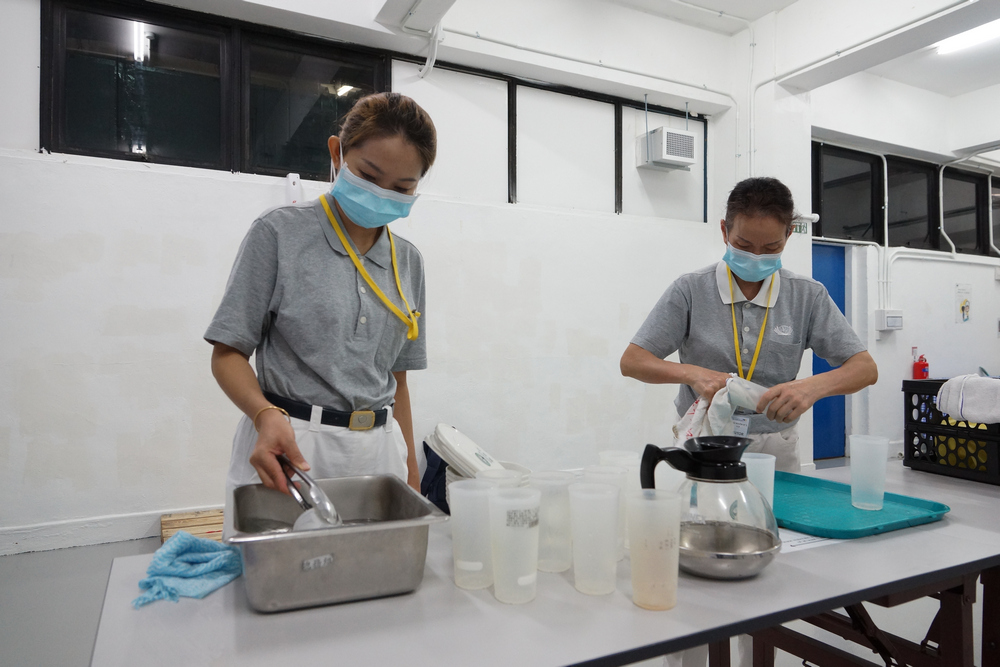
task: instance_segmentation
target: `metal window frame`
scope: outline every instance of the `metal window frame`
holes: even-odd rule
[[[886,155],[887,166],[890,170],[894,165],[905,167],[917,172],[923,173],[927,178],[927,209],[928,213],[927,230],[927,236],[931,250],[940,250],[940,235],[938,227],[938,222],[940,215],[937,181],[937,168],[933,163],[892,155]],[[887,240],[886,245],[893,247],[914,247],[909,245],[891,245]],[[884,187],[889,187],[887,182]]]
[[[943,178],[971,183],[975,186],[974,205],[976,228],[976,245],[974,249],[960,248],[956,247],[956,252],[964,254],[976,254],[986,256],[990,255],[988,220],[988,214],[986,207],[991,205],[991,200],[987,185],[987,176],[982,173],[969,171],[949,166],[944,169]],[[945,203],[941,200],[940,205],[946,217],[949,212],[944,209]],[[947,218],[943,224],[947,225]]]
[[[393,60],[423,64],[423,59],[413,55],[298,34],[287,30],[136,0],[41,0],[41,47],[40,146],[43,151],[88,155],[132,161],[161,163],[278,176],[284,175],[271,168],[249,172],[249,69],[246,55],[251,43],[269,45],[311,55],[359,60],[373,57],[383,65],[376,69],[376,91],[391,90],[391,68]],[[64,12],[67,7],[128,20],[140,20],[148,17],[149,21],[184,30],[223,35],[220,59],[220,73],[222,96],[222,165],[217,165],[115,152],[83,151],[66,148],[58,134],[64,106],[62,96],[62,63],[65,46]],[[517,203],[517,87],[526,87],[609,104],[614,108],[615,214],[621,214],[623,209],[623,112],[625,108],[645,109],[644,102],[564,85],[533,80],[499,72],[437,60],[435,68],[499,80],[507,83],[508,120],[508,203]],[[660,114],[685,118],[703,125],[703,161],[702,176],[703,222],[708,222],[708,116],[650,104],[647,110]]]
[[[842,237],[853,240],[870,240],[880,244],[884,244],[882,222],[883,183],[881,161],[878,155],[827,144],[821,141],[813,141],[813,209],[821,218],[814,225],[814,235],[830,238],[842,238],[833,237],[823,231],[824,211],[824,203],[823,194],[825,182],[823,175],[823,159],[826,155],[870,163],[870,175],[869,180],[871,196],[870,209],[870,226],[872,230],[872,239]]]

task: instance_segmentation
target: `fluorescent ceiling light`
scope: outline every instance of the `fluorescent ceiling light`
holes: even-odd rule
[[[355,88],[349,85],[343,85],[337,89],[336,94],[339,96],[343,96]]]
[[[949,38],[942,41],[937,44],[937,53],[942,55],[962,50],[1000,37],[1000,20],[995,20]]]

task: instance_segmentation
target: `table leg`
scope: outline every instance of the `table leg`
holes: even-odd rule
[[[974,660],[972,610],[976,595],[975,580],[970,578],[961,586],[943,591],[938,594],[941,605],[937,620],[941,622],[938,626],[940,664],[944,667],[973,667]]]
[[[981,578],[983,586],[982,633],[982,667],[1000,667],[1000,565],[986,570],[982,571]]]
[[[709,667],[731,667],[731,662],[730,639],[723,640],[725,641],[714,642],[709,644],[709,656],[708,663]]]

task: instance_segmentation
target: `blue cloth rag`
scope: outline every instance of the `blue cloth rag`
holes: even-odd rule
[[[177,602],[180,596],[202,599],[210,593],[230,582],[242,573],[242,561],[239,549],[206,539],[195,537],[183,530],[172,535],[156,552],[147,570],[147,577],[139,581],[139,587],[145,591],[131,603],[137,609],[157,600],[166,599]]]

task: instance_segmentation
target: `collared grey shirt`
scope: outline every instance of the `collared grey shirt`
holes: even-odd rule
[[[238,252],[222,301],[204,337],[207,341],[223,343],[249,355],[255,351],[258,381],[262,389],[302,402],[344,410],[379,409],[392,403],[397,383],[391,372],[426,369],[425,286],[422,255],[409,241],[394,235],[400,283],[411,309],[421,312],[418,339],[408,342],[406,325],[378,298],[355,267],[329,221],[320,200],[268,210],[253,223]],[[370,250],[359,260],[384,294],[405,314],[393,273],[389,238],[384,230]],[[345,237],[357,254],[357,250],[345,231]],[[336,206],[328,199],[336,216]]]
[[[758,360],[752,378],[752,382],[768,387],[795,380],[803,353],[808,347],[834,367],[866,349],[821,283],[783,269],[765,281],[756,297],[748,302],[733,279],[731,298],[729,278],[724,261],[705,268],[682,276],[667,288],[631,342],[662,359],[678,350],[680,362],[726,373],[738,372],[733,331],[733,305],[744,375],[748,373],[766,312],[767,320]],[[749,433],[770,433],[788,428],[790,424],[771,421],[762,414],[751,416]],[[689,385],[681,385],[675,404],[679,415],[683,415],[698,396]]]

